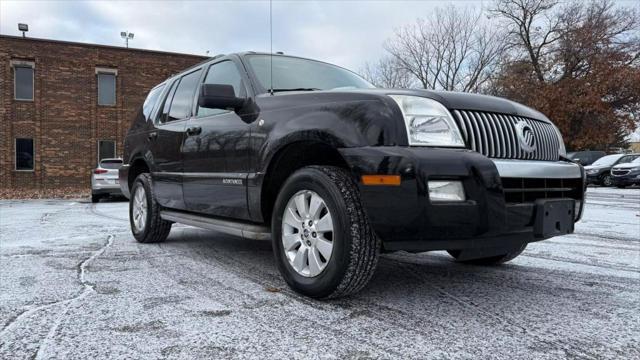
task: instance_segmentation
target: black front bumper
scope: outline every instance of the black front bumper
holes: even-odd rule
[[[560,234],[551,232],[540,233],[536,228],[536,217],[542,207],[535,201],[507,202],[500,174],[494,161],[474,151],[449,149],[392,147],[341,148],[342,154],[358,179],[361,175],[374,174],[401,175],[401,186],[366,186],[359,182],[362,201],[374,230],[382,238],[385,250],[399,250],[416,251],[503,247],[516,247],[525,243],[544,239]],[[461,180],[466,194],[466,201],[460,202],[433,203],[429,200],[428,180]],[[560,199],[577,202],[577,214],[573,211],[571,217],[575,222],[580,216],[584,191],[584,176],[581,169],[577,178],[573,180],[580,188],[569,197]],[[569,227],[565,217],[559,220],[564,233],[573,232],[573,223]],[[530,176],[544,181],[545,173]]]
[[[615,175],[612,176],[612,184],[615,186],[628,186],[638,184],[640,184],[640,174],[634,173],[629,174],[617,176]]]
[[[587,174],[586,176],[586,180],[587,184],[600,184],[601,180],[601,173],[596,173],[598,174],[593,174],[591,175]]]

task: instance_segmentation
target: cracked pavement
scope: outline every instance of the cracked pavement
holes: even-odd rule
[[[130,236],[126,202],[108,201],[95,205],[83,202],[54,200],[0,201],[0,359],[173,358],[446,358],[469,359],[481,358],[540,359],[577,358],[640,358],[640,189],[590,188],[584,218],[576,227],[576,233],[529,245],[523,255],[503,267],[480,267],[453,263],[445,252],[414,254],[402,252],[384,255],[369,286],[358,295],[344,299],[321,302],[299,296],[288,289],[275,268],[269,242],[244,240],[210,231],[175,225],[167,242],[160,244],[139,244]]]

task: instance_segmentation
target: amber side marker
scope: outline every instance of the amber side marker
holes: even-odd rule
[[[362,175],[361,178],[363,185],[377,185],[398,186],[401,184],[401,177],[398,175]]]

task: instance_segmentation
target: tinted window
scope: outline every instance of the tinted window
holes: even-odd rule
[[[15,99],[20,100],[33,100],[33,76],[34,72],[32,67],[14,67],[15,75]]]
[[[15,157],[16,170],[34,170],[34,152],[33,139],[27,138],[16,138],[16,150]]]
[[[280,56],[273,56],[273,64],[271,64],[271,56],[267,55],[249,55],[249,63],[263,88],[267,89],[271,89],[271,67],[273,67],[273,85],[274,91],[281,90],[306,89],[315,89],[326,90],[340,88],[370,88],[375,87],[359,76],[345,69],[329,64],[311,60]]]
[[[115,157],[115,142],[110,140],[100,140],[99,143],[99,149],[98,160],[101,161],[102,159]]]
[[[209,84],[219,84],[232,85],[236,96],[241,97],[245,97],[246,93],[241,76],[235,64],[231,61],[225,61],[220,63],[215,64],[210,67],[205,78],[204,83]],[[199,107],[197,112],[198,116],[204,116],[227,112],[229,110],[219,109],[201,108]]]
[[[170,109],[171,102],[175,93],[179,80],[173,82],[162,103],[162,111],[158,112],[157,118],[159,122],[163,123],[167,121],[168,121],[169,107]]]
[[[163,84],[151,90],[145,101],[143,105],[143,114],[147,120],[150,118],[151,114],[157,103],[160,95],[165,86],[164,84]]]
[[[115,74],[110,74],[100,73],[97,75],[98,81],[98,105],[116,105],[116,78]]]
[[[100,162],[100,167],[106,169],[118,169],[122,166],[123,162],[120,160],[114,159],[110,159],[108,160],[104,160]]]
[[[196,88],[197,87],[202,70],[201,69],[182,77],[178,85],[172,100],[169,112],[169,121],[187,118],[191,115],[191,111]]]

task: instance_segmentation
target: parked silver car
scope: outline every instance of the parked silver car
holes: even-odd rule
[[[95,203],[99,201],[101,197],[112,195],[123,195],[119,184],[118,173],[119,168],[121,167],[123,163],[122,159],[112,158],[101,160],[97,168],[93,170],[91,177],[92,201]]]

